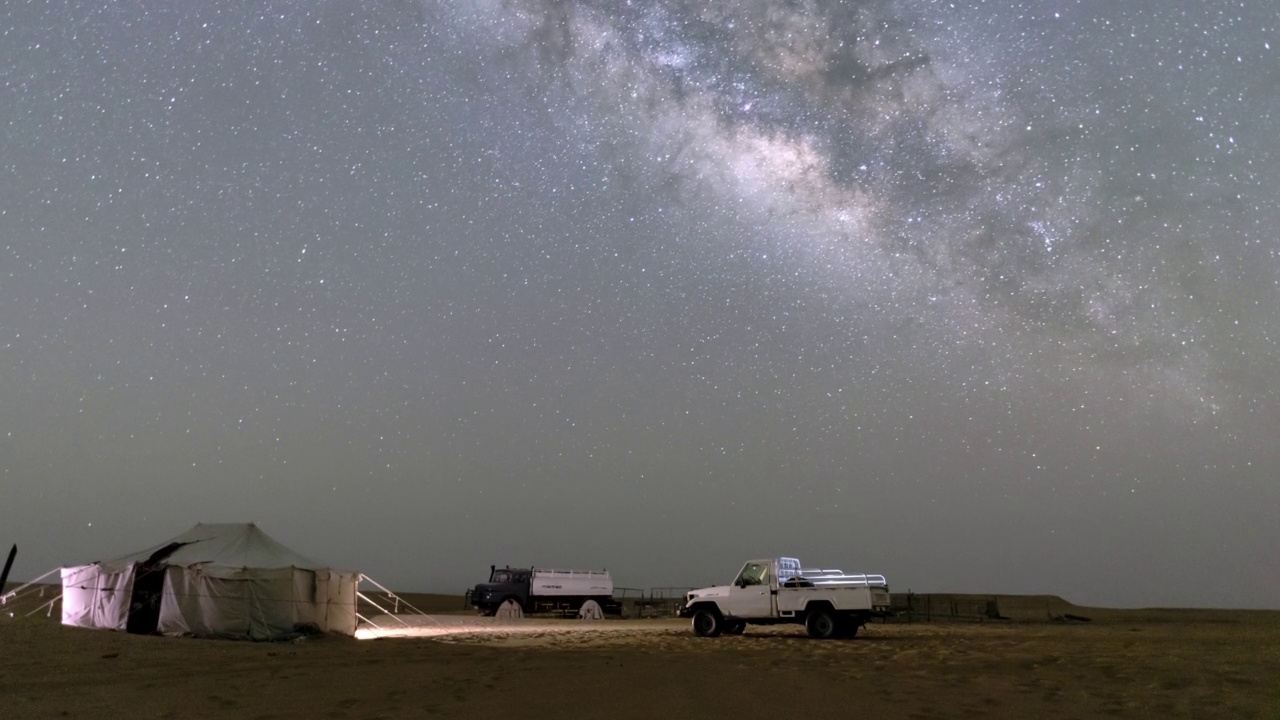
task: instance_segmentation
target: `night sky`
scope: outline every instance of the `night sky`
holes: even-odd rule
[[[749,556],[797,555],[807,564],[886,574],[893,590],[1059,594],[1082,604],[1280,607],[1280,9],[1274,2],[817,0],[488,0],[321,2],[3,2],[0,23],[0,545],[20,544],[15,577],[141,550],[201,522],[251,521],[301,552],[405,590],[460,593],[498,564],[609,568],[620,587],[726,583]]]

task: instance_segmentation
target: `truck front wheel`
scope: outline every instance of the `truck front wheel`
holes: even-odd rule
[[[807,616],[805,622],[806,631],[810,637],[820,639],[829,639],[837,636],[837,621],[832,611],[824,608],[820,608],[810,612]]]
[[[692,626],[695,634],[701,637],[716,637],[723,631],[723,621],[719,614],[713,610],[705,608],[701,608],[694,612],[692,619]]]

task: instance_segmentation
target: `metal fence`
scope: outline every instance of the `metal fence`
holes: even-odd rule
[[[671,587],[655,587],[647,589],[615,587],[614,597],[622,604],[622,616],[628,619],[662,617],[673,617],[683,603],[685,595],[691,588],[669,586]]]
[[[1008,619],[1000,614],[998,602],[995,597],[987,598],[938,594],[917,594],[908,592],[891,594],[891,608],[894,616],[886,620],[890,622],[979,622]]]

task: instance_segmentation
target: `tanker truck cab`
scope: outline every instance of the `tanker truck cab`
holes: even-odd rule
[[[528,603],[529,595],[531,569],[506,567],[502,568],[492,566],[488,583],[477,584],[472,591],[471,600],[478,610],[486,614],[493,614],[497,607],[507,600],[512,600],[523,608]]]

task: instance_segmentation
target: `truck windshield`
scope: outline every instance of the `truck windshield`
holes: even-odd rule
[[[511,582],[511,574],[506,571],[496,571],[492,573],[490,580],[491,583],[507,583]]]

